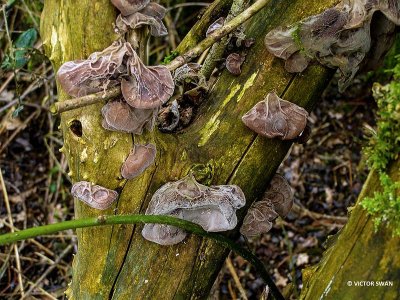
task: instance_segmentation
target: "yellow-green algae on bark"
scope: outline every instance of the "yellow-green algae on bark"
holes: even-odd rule
[[[367,214],[360,204],[364,198],[373,196],[374,192],[380,190],[379,175],[373,170],[369,175],[357,202],[354,208],[350,209],[350,217],[348,223],[337,235],[332,237],[333,241],[331,246],[326,250],[320,263],[313,267],[306,269],[303,273],[304,286],[300,298],[305,300],[322,299],[375,299],[394,300],[400,298],[400,237],[395,237],[389,228],[383,224],[375,231],[373,216]],[[391,166],[390,176],[394,180],[400,180],[400,159]]]
[[[61,126],[65,141],[64,150],[67,156],[74,181],[85,179],[110,188],[119,187],[121,191],[119,201],[105,213],[114,214],[143,213],[153,193],[164,183],[181,178],[193,167],[206,165],[209,184],[233,183],[241,186],[247,198],[246,209],[262,192],[289,149],[291,143],[260,138],[246,128],[241,121],[241,116],[273,89],[284,98],[310,109],[318,98],[330,77],[332,72],[318,66],[311,67],[304,73],[294,77],[283,70],[283,62],[269,54],[263,44],[265,33],[278,26],[290,24],[305,17],[318,13],[338,2],[333,0],[299,0],[291,1],[271,0],[267,6],[247,24],[247,35],[256,39],[256,43],[249,51],[240,76],[236,77],[224,71],[211,90],[194,123],[181,134],[162,134],[156,131],[153,136],[143,136],[140,140],[155,139],[158,150],[156,165],[138,178],[127,182],[121,179],[119,172],[122,163],[137,137],[103,130],[101,126],[101,103],[61,114]],[[192,236],[176,246],[162,247],[144,240],[140,234],[141,226],[120,225],[107,227],[77,230],[78,252],[74,260],[72,281],[67,294],[72,299],[201,299],[206,297],[228,251],[212,242]],[[42,36],[46,51],[56,69],[67,60],[86,58],[90,53],[107,47],[115,37],[112,26],[117,13],[108,0],[45,0],[41,29]],[[76,218],[104,214],[75,201]],[[201,132],[214,115],[217,126],[216,130],[204,140]],[[83,134],[80,138],[71,131],[70,126],[74,120],[82,122]],[[192,32],[193,39],[187,40],[178,49],[181,54],[201,35]],[[59,88],[59,102],[68,97]],[[231,87],[239,87],[236,93],[231,94]],[[242,219],[245,208],[238,213]]]

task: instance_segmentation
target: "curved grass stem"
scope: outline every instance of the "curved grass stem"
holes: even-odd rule
[[[210,238],[225,247],[235,252],[251,263],[264,281],[269,286],[271,293],[275,299],[284,300],[284,298],[272,280],[262,262],[252,253],[234,242],[222,234],[207,232],[200,226],[194,223],[184,220],[168,216],[154,215],[125,215],[113,216],[103,215],[95,218],[85,218],[73,220],[47,225],[35,227],[15,232],[0,235],[0,246],[35,237],[42,235],[48,235],[65,230],[99,226],[122,224],[151,223],[165,224],[175,226],[202,237]]]

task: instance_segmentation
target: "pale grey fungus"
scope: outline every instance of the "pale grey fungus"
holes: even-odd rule
[[[91,54],[87,60],[77,60],[64,63],[57,72],[57,78],[64,91],[70,96],[79,97],[83,96],[104,90],[108,87],[117,85],[120,82],[118,78],[121,74],[125,74],[127,71],[125,64],[125,59],[132,50],[129,44],[120,42],[114,42],[113,44],[102,51]]]
[[[206,32],[206,37],[207,37],[214,32],[222,27],[224,24],[225,19],[222,17],[220,17],[209,26]]]
[[[342,77],[339,82],[340,91],[344,90],[350,83],[361,66],[366,56],[375,56],[368,52],[377,50],[370,46],[377,42],[373,41],[375,31],[381,28],[371,24],[375,12],[380,11],[385,17],[396,25],[400,25],[400,2],[396,0],[343,0],[334,7],[328,9],[322,13],[303,20],[289,27],[284,28],[280,27],[273,30],[266,35],[265,42],[267,48],[273,55],[286,60],[285,69],[290,72],[301,72],[305,70],[311,61],[315,60],[328,67],[340,69]],[[387,40],[385,37],[379,36],[379,42]],[[389,47],[383,46],[385,51]],[[391,29],[388,34],[393,34]],[[391,38],[389,44],[393,42]]]
[[[248,112],[241,118],[245,125],[260,135],[270,138],[274,138],[276,137],[283,140],[289,140],[294,139],[300,135],[305,128],[307,123],[308,113],[306,110],[295,104],[279,98],[275,92],[272,92],[267,95],[266,99],[258,103]]]
[[[134,108],[130,106],[126,103],[122,101],[115,101],[111,102],[108,102],[101,110],[103,118],[102,125],[106,130],[130,133],[137,135],[141,135],[145,128],[149,131],[153,130],[155,124],[155,120],[158,112],[158,108],[152,109],[140,109]]]
[[[212,186],[208,187],[197,182],[191,173],[179,181],[167,183],[157,190],[153,196],[146,211],[146,215],[165,215],[172,216],[193,222],[199,224],[205,231],[216,232],[225,231],[233,229],[237,224],[236,210],[245,205],[245,197],[242,191],[238,186],[232,185],[228,185]],[[185,238],[186,234],[183,230],[168,225],[152,224],[146,224],[143,229],[142,234],[145,239],[163,245],[172,245],[180,242]]]
[[[121,13],[124,16],[130,15],[141,10],[147,6],[150,2],[150,0],[111,0],[112,3]]]
[[[139,145],[141,144],[135,144],[129,155],[123,164],[121,168],[121,173],[124,179],[132,179],[138,176],[144,172],[148,167],[154,163],[156,155],[156,146],[153,144]]]
[[[73,185],[71,190],[71,194],[91,207],[100,210],[104,210],[110,207],[114,201],[116,201],[118,197],[118,193],[117,192],[98,185],[93,185],[92,183],[85,181],[81,181],[74,184]]]
[[[137,52],[133,52],[131,57],[128,60],[128,70],[131,74],[127,78],[122,80],[121,87],[122,94],[125,100],[130,106],[141,109],[151,109],[159,107],[169,99],[173,94],[175,86],[171,73],[166,66],[145,66],[136,53]]]

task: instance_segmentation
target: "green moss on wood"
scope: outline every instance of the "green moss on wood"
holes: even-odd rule
[[[248,23],[247,35],[256,39],[256,43],[249,51],[241,76],[235,77],[225,71],[212,88],[194,123],[183,133],[176,135],[155,132],[153,136],[144,136],[140,140],[153,139],[158,149],[156,165],[134,180],[125,181],[118,177],[120,166],[133,144],[131,135],[115,133],[101,129],[101,103],[63,114],[61,123],[65,141],[65,149],[74,180],[86,179],[111,188],[122,187],[122,191],[118,202],[108,213],[143,213],[154,192],[166,182],[181,178],[195,165],[207,165],[212,163],[213,174],[208,183],[217,184],[233,183],[242,187],[246,195],[248,206],[260,195],[289,149],[291,143],[259,138],[241,123],[241,116],[273,89],[287,99],[311,109],[332,73],[318,66],[310,67],[303,75],[294,76],[284,71],[283,62],[269,54],[263,44],[264,35],[274,27],[297,20],[318,12],[322,6],[328,7],[334,4],[334,0],[314,1],[305,0],[287,1],[272,0],[268,6]],[[223,262],[227,251],[217,244],[192,236],[176,246],[162,247],[144,240],[140,234],[141,226],[120,226],[106,228],[78,230],[78,253],[74,259],[73,276],[69,295],[75,299],[163,299],[184,298],[203,299],[207,294],[219,269]],[[116,13],[108,0],[87,0],[78,2],[70,0],[46,0],[42,21],[42,36],[48,54],[57,69],[65,60],[85,58],[92,52],[107,47],[115,37],[111,26]],[[206,27],[195,27],[178,49],[181,54],[203,37]],[[198,134],[213,117],[218,125],[214,133],[199,145],[203,136]],[[69,122],[76,119],[83,123],[83,138],[76,137],[68,128]],[[78,217],[99,215],[96,211],[76,202],[75,209]],[[67,96],[59,89],[60,102]],[[237,90],[232,95],[232,86]]]
[[[382,191],[376,191],[373,196],[364,198],[362,205],[368,212],[374,216],[375,224],[377,227],[383,223],[391,227],[395,235],[400,235],[400,195],[398,195],[400,188],[400,183],[391,179],[387,172],[388,165],[394,160],[398,158],[400,151],[400,140],[399,136],[400,130],[400,55],[397,64],[391,71],[393,74],[393,81],[385,86],[374,84],[374,96],[378,105],[378,111],[377,130],[370,139],[368,145],[364,150],[367,157],[367,161],[370,167],[377,170],[382,187]]]
[[[372,171],[369,176],[360,195],[356,205],[351,211],[349,221],[336,237],[333,245],[328,248],[319,264],[303,272],[303,288],[300,299],[304,300],[325,299],[381,299],[390,300],[399,299],[400,283],[398,279],[400,271],[400,258],[398,254],[400,250],[400,238],[393,237],[392,230],[386,227],[381,227],[376,232],[373,217],[367,214],[360,204],[365,197],[370,197],[381,188],[379,177],[376,171]],[[355,281],[391,281],[394,286],[368,287],[355,285]],[[400,161],[398,160],[391,166],[389,174],[393,180],[400,180]],[[353,285],[348,285],[349,280]]]

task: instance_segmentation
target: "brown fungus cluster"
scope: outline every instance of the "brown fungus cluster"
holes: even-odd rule
[[[106,103],[101,112],[103,117],[102,126],[107,130],[123,132],[138,135],[142,134],[144,129],[153,130],[157,114],[161,105],[167,101],[173,94],[175,86],[171,72],[164,66],[146,66],[141,60],[135,50],[138,46],[131,37],[135,30],[146,25],[150,29],[150,33],[155,36],[162,36],[167,34],[167,30],[162,22],[166,12],[165,8],[156,3],[148,1],[124,0],[112,0],[112,3],[122,12],[116,21],[117,30],[122,34],[120,39],[102,51],[93,53],[85,60],[78,60],[67,62],[61,66],[57,74],[58,81],[65,92],[69,95],[75,97],[80,97],[103,91],[110,87],[121,85],[122,98]],[[89,182],[84,181],[74,184],[70,193],[95,209],[106,209],[119,196],[116,192],[97,185],[93,185]],[[124,179],[131,179],[137,177],[154,162],[156,155],[156,147],[152,144],[134,146],[121,168],[121,174]]]
[[[267,95],[266,99],[258,103],[248,112],[241,118],[245,125],[260,135],[270,138],[278,138],[284,140],[292,140],[299,136],[304,130],[307,124],[308,112],[304,109],[297,105],[288,101],[279,98],[275,92],[272,92]]]
[[[117,192],[98,185],[93,185],[92,183],[85,181],[81,181],[76,183],[72,186],[71,193],[72,195],[85,203],[95,209],[104,210],[110,207],[114,201],[116,201],[118,197],[118,193]]]
[[[342,0],[342,2],[318,15],[312,16],[289,27],[274,29],[266,35],[265,42],[267,48],[273,55],[286,60],[285,67],[288,72],[303,72],[311,61],[316,60],[327,67],[338,68],[343,76],[338,85],[342,92],[350,83],[361,66],[366,56],[378,56],[383,57],[384,52],[388,50],[393,40],[390,36],[384,39],[380,35],[379,40],[387,40],[386,44],[377,46],[374,40],[374,31],[378,31],[383,27],[382,23],[378,26],[371,25],[375,11],[381,12],[388,20],[384,25],[390,27],[381,34],[388,35],[393,35],[395,24],[400,26],[400,2],[396,0]],[[371,54],[371,51],[377,52]]]
[[[201,72],[201,65],[196,63],[188,63],[174,70],[173,77],[175,84],[175,86],[179,88],[180,95],[166,106],[162,107],[158,116],[159,130],[165,133],[175,132],[183,129],[189,125],[208,90],[207,80]]]
[[[270,186],[264,194],[261,200],[254,203],[252,205],[249,209],[245,217],[242,225],[240,231],[244,236],[249,237],[257,236],[268,231],[272,228],[274,220],[279,216],[283,218],[288,214],[293,204],[293,193],[289,184],[283,176],[276,174],[271,181]]]
[[[204,230],[212,232],[217,232],[230,230],[236,227],[237,223],[236,210],[245,205],[245,197],[242,191],[238,186],[232,185],[223,185],[207,187],[197,182],[193,176],[190,174],[179,181],[167,183],[155,192],[146,211],[146,215],[166,215],[179,218],[193,222],[201,226]],[[186,236],[186,232],[173,226],[160,224],[145,224],[142,233],[143,237],[148,240],[163,245],[170,245],[180,243]]]

